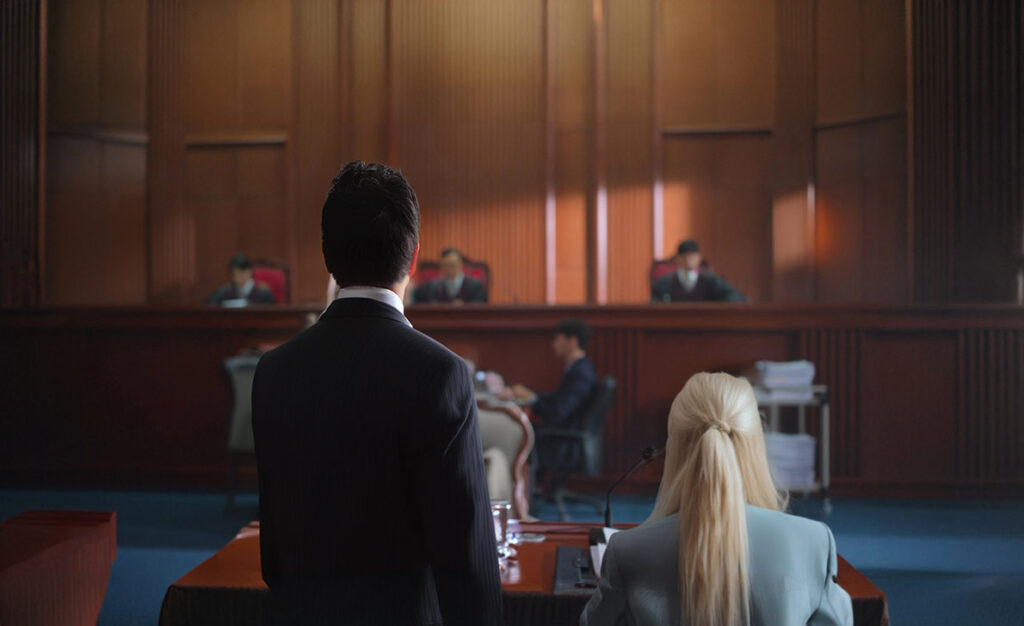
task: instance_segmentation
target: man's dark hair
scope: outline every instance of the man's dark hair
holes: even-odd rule
[[[458,249],[454,248],[445,248],[441,253],[440,258],[444,258],[450,254],[454,254],[457,255],[460,261],[464,261],[464,256]]]
[[[229,260],[229,269],[236,269],[245,270],[252,269],[253,265],[249,258],[244,254],[237,254]]]
[[[697,241],[693,239],[686,239],[679,244],[677,250],[677,254],[680,255],[687,253],[700,251],[699,245]]]
[[[364,285],[388,288],[398,282],[408,273],[418,241],[419,229],[419,208],[415,193],[401,173],[384,165],[354,161],[345,165],[334,179],[322,209],[322,248],[326,266],[340,286]]]
[[[557,324],[555,330],[556,334],[560,334],[569,337],[576,337],[580,350],[586,350],[589,341],[590,333],[590,328],[586,323],[578,319],[564,319]]]

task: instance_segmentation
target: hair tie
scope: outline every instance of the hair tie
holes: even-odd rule
[[[732,432],[732,428],[729,424],[722,420],[713,420],[708,423],[705,432],[712,429],[716,429],[728,436],[731,436]]]

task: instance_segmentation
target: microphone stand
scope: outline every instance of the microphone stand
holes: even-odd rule
[[[643,452],[640,459],[627,471],[609,487],[606,493],[605,512],[605,528],[612,528],[611,500],[611,496],[614,490],[637,470],[665,453],[665,448],[656,449],[652,447],[648,447]],[[591,543],[604,543],[603,531],[600,529],[592,529],[591,534]]]

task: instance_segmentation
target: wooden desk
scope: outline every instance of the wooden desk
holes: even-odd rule
[[[214,623],[224,626],[247,626],[259,623],[259,615],[267,590],[260,573],[258,522],[254,522],[241,530],[237,537],[211,557],[183,576],[168,589],[161,611],[159,626],[189,626]],[[588,598],[584,596],[556,596],[552,594],[557,546],[562,545],[585,547],[588,542],[586,532],[596,524],[552,523],[523,523],[522,531],[547,535],[544,542],[517,545],[518,558],[502,575],[504,609],[507,625],[575,625]],[[839,561],[839,582],[853,598],[855,625],[887,626],[889,622],[885,594],[840,556]]]

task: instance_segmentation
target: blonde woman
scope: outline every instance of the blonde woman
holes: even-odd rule
[[[783,513],[786,498],[776,490],[771,482],[760,419],[752,388],[746,381],[722,373],[693,375],[675,399],[669,415],[666,462],[653,513],[642,526],[612,536],[602,564],[600,586],[584,610],[581,626],[600,626],[617,624],[715,626],[742,625],[853,624],[850,596],[835,582],[837,564],[834,538],[825,524]]]

